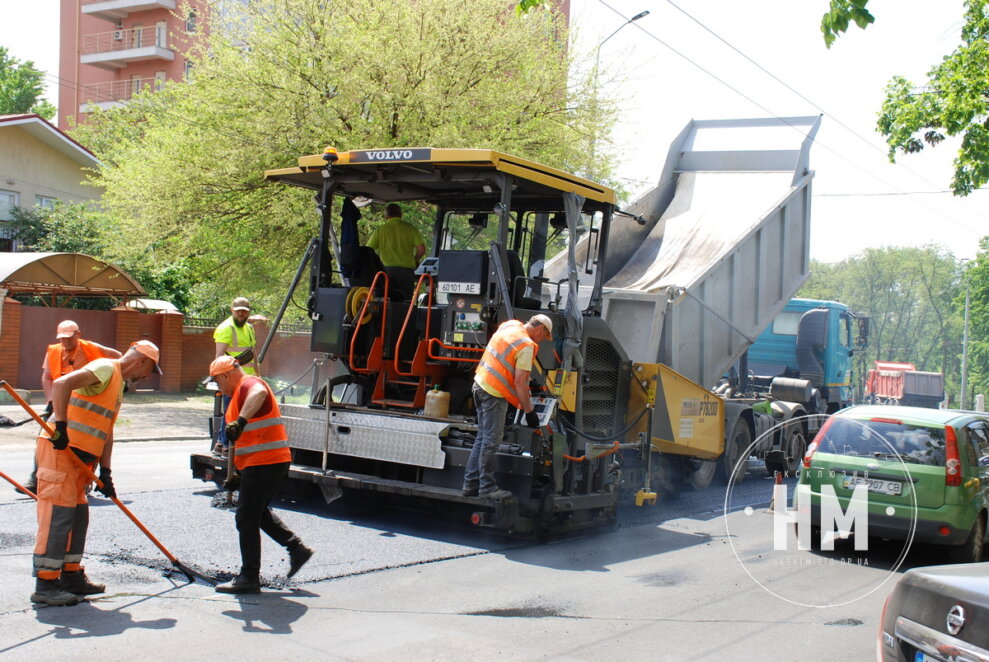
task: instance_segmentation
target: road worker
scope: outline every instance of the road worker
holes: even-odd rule
[[[411,296],[416,284],[414,271],[426,252],[425,243],[418,229],[402,219],[402,208],[397,204],[391,203],[386,206],[385,215],[385,223],[378,227],[369,237],[366,245],[376,252],[389,277],[391,288],[407,297]]]
[[[462,491],[463,495],[498,500],[512,496],[510,492],[499,488],[494,477],[497,448],[503,437],[508,404],[524,411],[527,425],[534,428],[539,427],[539,416],[534,412],[529,393],[529,376],[539,341],[552,340],[552,322],[546,315],[537,314],[524,324],[517,320],[509,320],[501,324],[488,343],[477,368],[472,392],[477,416],[478,433],[467,462]]]
[[[293,577],[315,552],[284,525],[269,505],[281,482],[286,478],[291,460],[287,434],[276,398],[268,385],[260,378],[246,375],[232,356],[220,356],[210,364],[210,373],[222,394],[232,399],[226,413],[226,435],[233,447],[232,459],[240,475],[225,481],[224,488],[240,490],[235,519],[238,531],[242,563],[239,575],[231,581],[216,587],[217,592],[240,594],[260,592],[261,545],[260,530],[288,550],[290,565],[288,577]]]
[[[122,399],[125,381],[135,382],[148,376],[153,370],[160,373],[158,348],[149,341],[143,340],[132,344],[123,357],[115,359],[99,358],[53,381],[52,392],[54,435],[43,431],[38,440],[36,454],[38,465],[38,531],[33,561],[36,586],[30,601],[55,606],[76,604],[80,595],[102,594],[106,587],[88,580],[81,563],[85,545],[89,516],[87,486],[90,480],[83,464],[94,470],[99,463],[100,493],[109,498],[116,498],[111,472],[114,425]]]
[[[243,297],[236,297],[230,307],[231,315],[216,327],[213,335],[215,343],[215,357],[227,356],[238,357],[245,375],[260,375],[259,366],[255,356],[256,336],[254,328],[248,320],[251,311],[249,299]],[[220,427],[217,437],[217,454],[224,455],[228,446],[224,428]],[[230,401],[229,397],[223,396],[222,410],[225,414]]]
[[[64,320],[58,324],[56,332],[57,342],[48,346],[42,372],[42,385],[47,405],[42,417],[46,419],[52,415],[52,384],[54,380],[77,369],[98,358],[121,358],[121,353],[115,349],[107,347],[95,342],[82,339],[80,329],[77,323],[71,320]],[[36,460],[33,470],[24,486],[33,493],[37,491],[36,473],[38,468]]]

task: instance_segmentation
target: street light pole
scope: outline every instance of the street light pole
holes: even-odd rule
[[[604,44],[626,26],[647,16],[651,12],[645,9],[629,19],[610,34],[597,45],[593,73],[593,88],[595,121],[597,120],[598,102],[599,64],[601,49]],[[596,125],[594,131],[594,135],[591,146],[591,160],[592,168],[596,161],[596,146],[598,137]]]
[[[966,409],[967,385],[967,370],[968,348],[969,316],[970,298],[970,286],[966,276],[965,288],[964,326],[963,329],[963,348],[961,373],[961,390],[960,403],[961,409]]]
[[[629,19],[599,43],[596,49],[596,57],[594,71],[595,89],[597,85],[597,78],[599,61],[601,48],[608,40],[614,36],[621,30],[628,25],[643,18],[649,14],[650,10],[644,10]]]

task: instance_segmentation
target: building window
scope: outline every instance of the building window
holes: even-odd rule
[[[35,206],[44,209],[54,209],[58,198],[36,195],[35,198]]]
[[[195,10],[191,10],[187,15],[185,25],[185,29],[187,33],[195,33],[197,28],[196,25],[196,14]]]
[[[19,202],[18,193],[14,192],[0,190],[0,221],[7,221],[12,220],[12,208],[18,206]]]
[[[166,80],[166,71],[156,71],[154,76],[155,82],[155,91],[160,91],[164,88]]]
[[[184,63],[184,76],[186,80],[191,80],[193,72],[194,67],[193,62],[188,59],[186,59]]]

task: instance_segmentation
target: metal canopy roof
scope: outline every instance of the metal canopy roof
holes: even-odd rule
[[[500,193],[495,179],[502,173],[512,176],[512,208],[521,210],[558,211],[563,209],[561,192],[572,192],[586,198],[585,211],[616,204],[616,195],[610,188],[568,173],[499,152],[478,149],[390,148],[341,152],[332,166],[332,175],[340,193],[351,197],[364,196],[382,202],[425,200],[452,210],[483,210],[493,208],[500,200]],[[266,171],[266,179],[310,189],[320,189],[323,182],[322,172],[327,164],[322,155],[299,157],[298,167]]]
[[[28,252],[0,253],[0,287],[7,289],[9,294],[50,294],[84,296],[111,296],[124,297],[145,295],[143,288],[126,273],[113,265],[80,253]]]

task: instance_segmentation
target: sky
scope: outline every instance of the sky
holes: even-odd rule
[[[963,13],[962,0],[871,0],[870,6],[877,22],[864,31],[853,27],[827,50],[818,26],[829,0],[571,0],[573,24],[577,30],[577,49],[590,64],[598,56],[602,84],[620,103],[620,117],[614,133],[618,177],[633,198],[657,184],[670,142],[690,120],[825,115],[809,158],[816,175],[813,184],[811,258],[830,263],[861,253],[866,247],[940,245],[959,258],[974,258],[981,236],[989,234],[989,191],[978,191],[963,199],[949,193],[955,142],[889,163],[884,142],[874,129],[885,85],[894,74],[920,84],[929,68],[958,46]],[[0,43],[19,59],[29,60],[50,73],[47,98],[56,104],[58,60],[58,0],[0,0]],[[650,15],[622,27],[626,20],[644,10]]]

